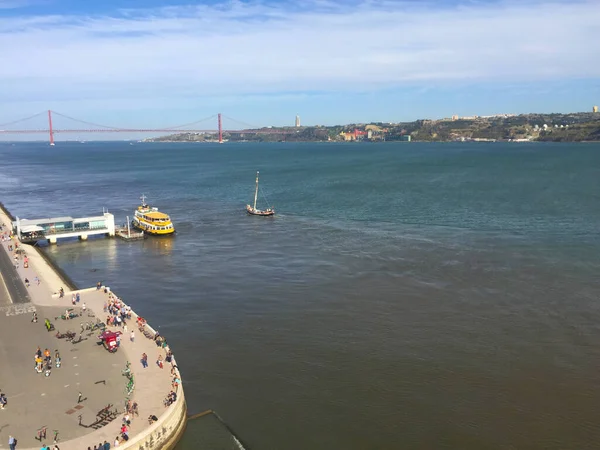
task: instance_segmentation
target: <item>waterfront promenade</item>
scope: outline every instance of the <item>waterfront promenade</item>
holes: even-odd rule
[[[56,332],[75,331],[79,337],[82,322],[95,322],[97,317],[105,323],[108,314],[104,312],[104,306],[108,301],[108,294],[95,288],[72,291],[68,285],[33,247],[18,244],[26,253],[15,256],[14,247],[17,239],[3,242],[0,251],[0,267],[2,274],[0,281],[0,353],[3,363],[0,367],[0,389],[8,396],[8,406],[0,412],[0,448],[8,448],[8,435],[14,435],[18,441],[18,449],[39,449],[43,443],[52,446],[54,430],[58,430],[58,444],[61,450],[86,450],[106,441],[112,445],[120,432],[126,399],[127,378],[121,374],[128,360],[135,378],[135,390],[130,399],[138,403],[139,416],[134,418],[129,429],[129,441],[120,443],[119,448],[148,450],[171,447],[184,429],[186,408],[182,387],[177,388],[178,401],[166,408],[163,401],[172,389],[171,364],[165,363],[161,370],[156,363],[158,356],[166,357],[166,351],[138,331],[135,311],[128,323],[128,332],[121,335],[121,345],[117,353],[108,353],[97,341],[98,331],[82,333],[84,340],[76,344],[55,337]],[[55,349],[60,352],[62,363],[60,368],[53,367],[49,377],[34,371],[34,354],[38,346],[43,350],[48,347],[54,359]],[[109,423],[97,429],[88,426],[96,422],[97,413],[109,404],[120,414]],[[86,312],[80,317],[70,320],[54,319],[70,308],[81,313],[85,302]],[[3,233],[10,230],[10,219],[0,209],[0,224],[4,224]],[[80,301],[74,308],[71,304],[71,292],[80,292]],[[47,428],[46,439],[36,440],[36,432],[43,427]],[[57,330],[48,332],[44,325],[44,318],[49,318]],[[140,361],[142,353],[148,354],[148,368],[143,368]],[[15,280],[22,282],[26,278],[31,282],[28,288],[20,287]],[[150,426],[147,417],[154,414],[159,420]],[[38,316],[38,323],[32,323],[31,319],[34,309]],[[61,286],[66,293],[61,299],[58,293]],[[23,264],[25,255],[30,263],[26,269]],[[129,333],[133,330],[136,338],[131,342]],[[13,246],[13,252],[8,251],[9,245]]]

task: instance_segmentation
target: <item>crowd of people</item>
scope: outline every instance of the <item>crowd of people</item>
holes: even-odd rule
[[[104,303],[104,312],[108,314],[106,320],[106,324],[109,326],[113,326],[124,327],[124,332],[127,332],[127,321],[131,319],[132,316],[130,307],[122,302],[118,297],[111,292],[108,292],[108,301]]]
[[[167,407],[174,403],[177,399],[177,393],[172,390],[169,393],[165,399],[164,402],[165,407]]]
[[[170,365],[172,381],[172,389],[165,398],[164,403],[166,408],[176,402],[178,396],[177,392],[181,382],[181,380],[178,369],[174,362],[173,354],[169,348],[165,338],[158,332],[154,332],[148,328],[145,319],[136,315],[135,320],[136,325],[140,333],[153,340],[156,346],[164,350],[164,357],[163,352],[159,352],[156,361],[156,365],[163,370],[165,363]],[[134,343],[134,330],[128,330],[128,325],[133,319],[133,312],[130,306],[124,303],[115,293],[111,292],[109,288],[105,287],[102,282],[97,282],[97,290],[103,290],[108,296],[107,301],[104,302],[103,309],[106,314],[106,325],[122,329],[123,333],[130,333],[130,341]],[[119,443],[126,442],[129,438],[129,430],[134,418],[139,416],[138,405],[136,401],[128,401],[119,436],[116,437],[114,444],[116,447]],[[148,368],[148,354],[142,353],[140,361],[143,368]],[[152,414],[147,418],[150,424],[158,420],[157,416]],[[103,450],[99,446],[97,450]]]
[[[110,443],[108,443],[105,439],[104,443],[100,443],[96,445],[93,446],[93,448],[88,446],[88,450],[108,450],[111,448]]]
[[[35,363],[34,368],[37,373],[44,373],[48,377],[51,373],[53,363],[51,353],[47,347],[43,353],[39,345],[34,355],[34,361]],[[55,350],[54,361],[56,367],[59,368],[61,364],[61,359],[58,350]]]

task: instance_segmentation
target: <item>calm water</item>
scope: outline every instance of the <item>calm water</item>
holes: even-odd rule
[[[600,145],[472,144],[239,144],[217,145],[90,143],[49,146],[38,144],[0,144],[0,198],[13,213],[22,217],[95,214],[107,206],[121,224],[131,214],[142,192],[174,218],[178,232],[176,238],[129,243],[105,239],[61,244],[48,250],[79,285],[92,285],[103,279],[168,337],[183,373],[190,413],[214,408],[251,449],[590,449],[598,447],[600,390]],[[247,217],[242,208],[251,200],[257,168],[267,196],[280,213],[273,219]]]

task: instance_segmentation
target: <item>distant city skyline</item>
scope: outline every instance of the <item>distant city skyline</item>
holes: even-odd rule
[[[371,122],[395,122],[458,116],[589,111],[600,102],[600,39],[596,39],[600,2],[589,0],[529,0],[521,3],[510,0],[432,0],[425,2],[354,0],[341,4],[312,0],[295,3],[270,1],[206,1],[146,0],[143,7],[135,0],[108,0],[104,2],[84,2],[77,0],[0,0],[0,47],[3,53],[0,68],[0,125],[50,108],[92,122],[123,127],[166,127],[196,120],[221,112],[244,123],[260,126],[287,126],[295,115],[302,117],[302,126]]]

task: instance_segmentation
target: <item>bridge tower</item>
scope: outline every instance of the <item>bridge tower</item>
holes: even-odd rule
[[[48,110],[49,131],[49,135],[50,145],[53,146],[55,145],[54,140],[54,135],[52,123],[52,119],[51,110]]]
[[[218,140],[221,145],[223,143],[222,132],[222,120],[221,113],[218,113]]]

